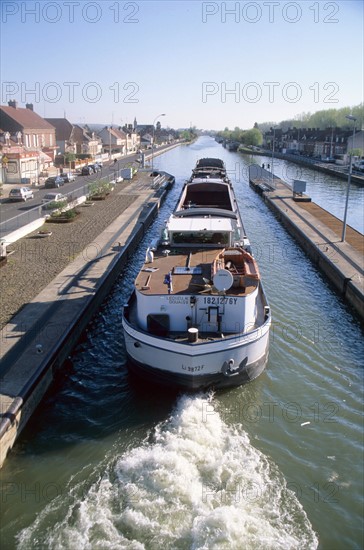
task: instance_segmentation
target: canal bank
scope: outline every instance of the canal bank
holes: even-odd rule
[[[298,155],[283,153],[276,151],[274,153],[274,158],[288,161],[298,165],[306,167],[343,180],[348,180],[348,166],[345,166],[328,163],[324,163],[308,157]],[[238,151],[243,154],[248,154],[254,156],[261,156],[271,158],[272,156],[272,151],[262,149],[258,150],[246,147],[240,147]],[[351,181],[364,187],[364,174],[356,173],[353,172],[351,176]]]
[[[93,247],[88,246],[28,304],[23,307],[1,330],[1,383],[0,406],[1,417],[0,424],[0,443],[1,447],[0,464],[2,465],[8,453],[52,382],[55,374],[67,358],[90,320],[110,290],[115,281],[155,217],[169,187],[168,177],[151,177],[150,172],[142,170],[127,186],[115,189],[114,194],[126,194],[129,198],[129,203],[123,211],[97,238]]]
[[[352,306],[363,321],[364,317],[364,290],[363,286],[364,276],[363,268],[364,236],[347,225],[346,240],[342,242],[341,237],[343,222],[313,202],[304,197],[294,197],[291,187],[279,178],[274,177],[274,189],[272,185],[272,174],[256,165],[249,168],[249,183],[258,192],[283,225],[296,240],[311,259],[334,286],[346,302]]]
[[[158,216],[95,317],[28,424],[0,471],[3,491],[1,542],[6,549],[63,548],[150,546],[152,535],[159,545],[190,547],[196,524],[201,527],[201,536],[196,543],[211,548],[211,527],[221,543],[221,532],[226,533],[227,544],[241,545],[253,525],[254,544],[265,547],[272,530],[282,524],[281,547],[311,548],[305,535],[316,532],[320,549],[361,548],[362,538],[362,448],[360,444],[363,377],[362,330],[350,310],[254,190],[233,169],[240,156],[217,146],[211,138],[202,137],[195,145],[179,148],[159,157],[155,166],[176,176],[176,184],[168,194]],[[139,387],[128,372],[121,326],[121,307],[128,299],[150,240],[156,238],[176,203],[182,185],[197,159],[205,157],[221,157],[231,169],[233,184],[274,315],[269,364],[263,375],[252,383],[225,393],[181,398]],[[297,541],[295,545],[287,531],[288,520]]]

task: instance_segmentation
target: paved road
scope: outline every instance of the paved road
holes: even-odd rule
[[[153,189],[149,172],[141,172],[132,181],[115,192],[122,199],[123,194],[131,199],[115,208],[112,201],[102,201],[93,209],[88,209],[85,224],[78,234],[91,244],[93,238],[87,228],[91,222],[96,227],[97,255],[87,246],[73,258],[68,254],[67,264],[39,293],[21,308],[2,329],[0,335],[2,344],[0,348],[1,369],[0,408],[0,468],[6,455],[53,379],[53,366],[62,364],[74,346],[77,339],[107,294],[121,269],[128,260],[128,254],[142,237],[146,229],[152,221],[161,201],[160,190]],[[12,265],[20,279],[24,277],[31,280],[29,265],[19,255]],[[28,255],[33,270],[39,268],[39,263],[47,261],[47,254],[39,253],[39,247],[37,253]],[[67,226],[55,228],[58,237],[68,231]],[[97,225],[106,223],[105,228],[98,234]],[[40,245],[45,253],[48,245],[41,240]],[[56,254],[55,261],[62,263],[61,255]],[[61,244],[55,240],[54,245]],[[29,290],[34,291],[33,285]]]
[[[1,220],[0,227],[0,238],[4,237],[8,234],[45,215],[41,205],[43,196],[50,190],[43,187],[34,189],[34,198],[25,202],[8,202],[7,197],[8,193],[5,185],[5,197],[1,200],[0,209],[0,216]],[[119,171],[124,168],[131,165],[138,166],[137,159],[140,160],[140,154],[136,153],[119,159],[116,163],[107,161],[103,164],[102,172],[88,176],[78,176],[74,182],[67,183],[62,187],[53,191],[58,191],[65,195],[75,198],[83,195],[87,195],[89,184],[98,179],[103,179],[108,180],[113,179],[119,175]],[[164,150],[170,147],[168,145],[155,149],[155,154],[159,154]],[[151,154],[151,150],[145,152],[148,158]]]

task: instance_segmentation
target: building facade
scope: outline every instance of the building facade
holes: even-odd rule
[[[273,142],[275,150],[284,153],[297,154],[310,157],[324,158],[328,158],[332,159],[336,156],[341,156],[346,155],[352,134],[351,130],[334,127],[323,129],[317,128],[299,128],[293,127],[284,131],[278,128],[274,129],[272,128],[264,134],[263,146],[269,149],[273,149]]]
[[[2,173],[2,179],[4,183],[12,183],[32,185],[39,185],[39,177],[53,164],[57,149],[55,129],[51,124],[34,112],[32,104],[27,104],[25,108],[19,108],[16,101],[9,101],[8,106],[0,106],[1,123],[0,136],[0,142]]]
[[[16,101],[9,101],[7,106],[0,106],[1,124],[1,128],[4,132],[8,132],[12,135],[21,134],[21,145],[28,151],[41,150],[54,160],[57,150],[55,128],[51,124],[34,112],[33,108],[33,104],[26,104],[26,108],[20,108]]]

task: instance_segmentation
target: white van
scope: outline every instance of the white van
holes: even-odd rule
[[[9,200],[12,201],[24,201],[24,202],[29,199],[33,199],[34,197],[33,191],[28,187],[22,187],[20,188],[14,188],[10,190],[9,196]]]

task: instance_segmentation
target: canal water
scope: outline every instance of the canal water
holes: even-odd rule
[[[265,549],[361,549],[363,544],[363,441],[362,437],[363,339],[358,321],[271,213],[260,197],[250,189],[246,175],[250,159],[224,150],[210,138],[202,137],[193,145],[179,147],[155,159],[155,165],[176,175],[176,183],[147,237],[85,335],[1,470],[1,549],[7,549]],[[246,229],[258,260],[273,317],[269,364],[260,378],[244,386],[215,394],[175,395],[140,387],[128,376],[121,324],[121,308],[128,296],[147,245],[175,205],[182,185],[198,158],[207,156],[222,157],[233,180]]]
[[[313,201],[323,208],[327,210],[341,220],[343,220],[347,193],[348,183],[347,179],[341,179],[325,173],[313,170],[310,166],[300,165],[281,159],[274,158],[272,162],[272,156],[261,156],[243,155],[243,172],[246,165],[257,164],[268,166],[273,169],[274,173],[292,186],[295,179],[305,181],[306,183],[306,194],[311,197]],[[347,223],[359,232],[364,233],[364,185],[352,181],[349,190],[349,198],[347,218]]]

